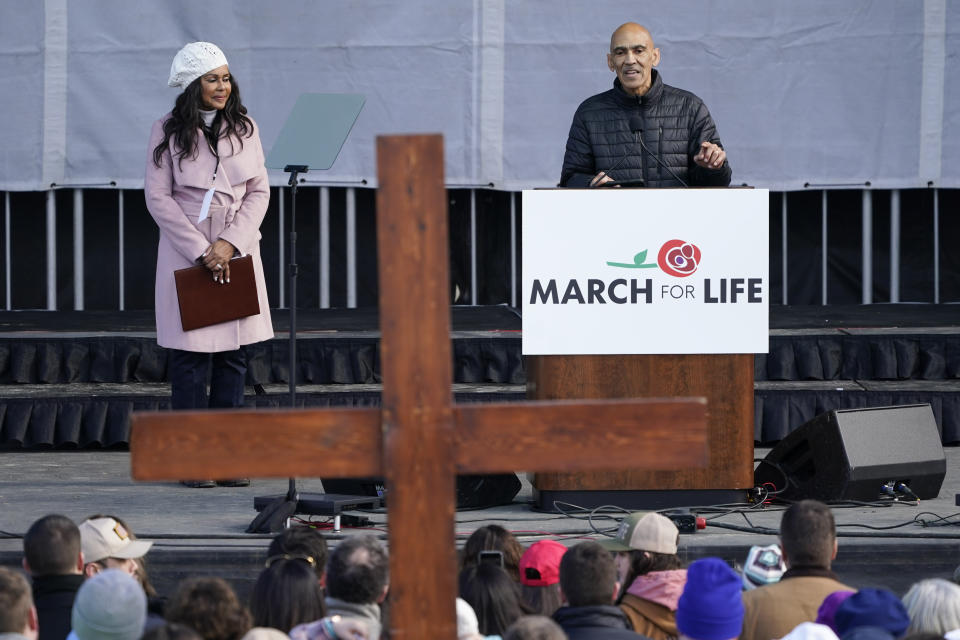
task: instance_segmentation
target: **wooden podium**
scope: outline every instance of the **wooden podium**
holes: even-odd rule
[[[744,501],[743,490],[753,486],[754,358],[752,354],[711,354],[707,355],[667,355],[527,356],[527,394],[530,399],[544,400],[549,399],[698,396],[707,398],[709,461],[707,468],[670,471],[627,470],[616,472],[567,473],[536,473],[533,478],[534,496],[537,509],[552,511],[554,500],[591,508],[609,503],[634,510]]]
[[[745,501],[745,490],[753,487],[754,354],[768,351],[769,193],[758,189],[575,189],[523,191],[523,350],[526,360],[528,398],[533,400],[697,397],[706,399],[709,458],[706,468],[653,471],[637,467],[608,472],[579,473],[560,468],[533,476],[535,508],[554,512],[558,501],[589,508],[609,504],[631,509],[654,509]],[[599,420],[593,427],[601,434],[605,426]]]

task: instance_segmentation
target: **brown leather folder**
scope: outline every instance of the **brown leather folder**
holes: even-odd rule
[[[252,259],[250,255],[230,260],[230,282],[222,284],[213,280],[212,272],[203,265],[174,271],[175,280],[183,330],[187,331],[259,314],[260,311]]]

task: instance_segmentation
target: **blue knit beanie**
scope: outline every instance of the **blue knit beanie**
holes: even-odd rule
[[[873,626],[860,626],[852,629],[843,636],[843,640],[896,640],[895,636],[888,631],[882,628]]]
[[[688,567],[685,587],[679,600],[676,615],[677,630],[695,640],[729,640],[737,637],[741,634],[744,611],[742,601],[740,577],[721,559],[712,557],[695,561]]]
[[[905,632],[910,623],[909,616],[903,604],[896,595],[885,589],[872,589],[868,588],[859,590],[844,601],[835,612],[834,623],[838,636],[845,636],[850,631],[858,627],[880,627],[898,638]]]

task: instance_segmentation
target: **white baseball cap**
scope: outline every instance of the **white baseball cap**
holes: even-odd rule
[[[142,558],[149,550],[154,542],[132,539],[124,527],[113,518],[106,517],[87,520],[79,525],[81,540],[81,549],[86,563],[100,561],[108,558],[131,559]]]
[[[638,511],[629,514],[621,520],[617,533],[612,539],[604,539],[599,542],[606,550],[621,552],[633,550],[639,550],[669,555],[675,555],[678,550],[678,540],[679,532],[672,520],[656,512],[646,512]]]

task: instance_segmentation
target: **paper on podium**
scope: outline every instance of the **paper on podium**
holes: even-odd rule
[[[325,170],[332,167],[365,102],[365,96],[358,94],[338,94],[306,93],[299,96],[278,137],[266,159],[266,167],[283,170],[287,165],[306,165],[311,170]]]

